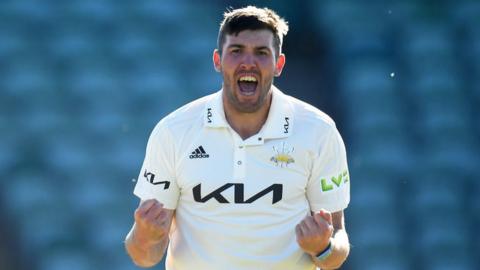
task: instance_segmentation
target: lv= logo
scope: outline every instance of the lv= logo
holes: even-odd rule
[[[346,169],[345,171],[337,176],[335,176],[331,177],[330,182],[331,183],[327,183],[327,179],[323,178],[322,180],[321,178],[321,183],[322,191],[324,192],[329,191],[334,189],[334,185],[339,188],[342,183],[346,183],[349,181],[349,177],[348,172]]]

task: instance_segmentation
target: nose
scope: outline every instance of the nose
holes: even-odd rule
[[[240,69],[249,70],[253,68],[256,67],[255,60],[254,56],[252,54],[248,53],[246,53],[243,58],[240,67],[242,68]]]

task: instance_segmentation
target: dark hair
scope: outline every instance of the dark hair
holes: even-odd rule
[[[223,21],[221,22],[217,42],[218,49],[221,55],[222,54],[223,44],[225,43],[226,35],[236,35],[244,30],[257,30],[268,29],[274,34],[274,43],[276,56],[280,55],[283,39],[289,30],[287,22],[274,11],[267,8],[259,8],[252,6],[248,6],[243,8],[233,10],[225,12]]]

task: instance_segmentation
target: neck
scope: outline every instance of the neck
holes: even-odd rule
[[[228,103],[225,96],[223,96],[223,102],[226,120],[232,128],[244,140],[258,133],[266,121],[268,116],[272,98],[272,93],[270,92],[264,105],[259,110],[255,112],[249,113],[240,112]]]

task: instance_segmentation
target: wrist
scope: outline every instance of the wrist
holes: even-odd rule
[[[324,247],[321,251],[314,254],[309,254],[313,257],[320,261],[323,261],[327,259],[331,255],[333,248],[332,238],[330,238],[328,242],[326,247]]]
[[[130,237],[129,237],[131,242],[140,249],[146,251],[157,245],[163,241],[159,240],[161,241],[155,241],[148,237],[145,237],[142,233],[138,233],[137,229],[133,228],[135,229],[132,229]]]

